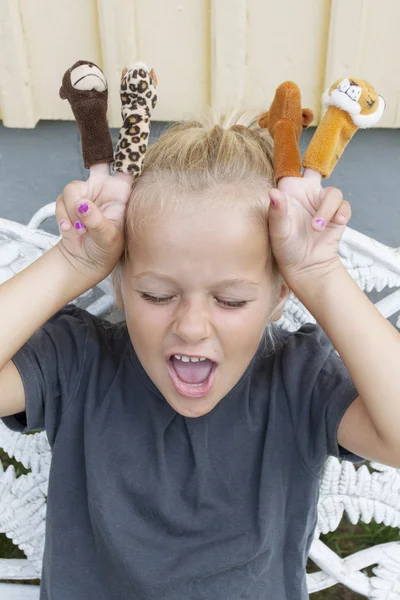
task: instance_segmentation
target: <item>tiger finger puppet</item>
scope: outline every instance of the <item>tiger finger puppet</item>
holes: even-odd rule
[[[354,78],[345,78],[335,82],[323,95],[323,105],[327,109],[310,142],[303,159],[303,167],[317,171],[325,178],[329,177],[350,140],[359,128],[363,129],[373,127],[380,120],[385,108],[385,101],[367,81]]]

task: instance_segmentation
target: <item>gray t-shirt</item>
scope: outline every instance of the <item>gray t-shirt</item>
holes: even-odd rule
[[[359,463],[363,460],[338,446],[336,433],[342,415],[358,394],[348,372],[320,325],[306,324],[293,334],[276,328],[280,338],[275,354],[268,356],[263,341],[241,379],[210,413],[197,418],[182,417],[170,406],[144,370],[132,346],[127,329],[105,328],[103,320],[69,303],[42,326],[13,358],[23,380],[26,396],[26,412],[2,420],[11,429],[24,432],[45,428],[52,451],[48,496],[45,547],[40,600],[230,600],[302,600],[308,598],[305,566],[316,523],[320,477],[327,454]]]

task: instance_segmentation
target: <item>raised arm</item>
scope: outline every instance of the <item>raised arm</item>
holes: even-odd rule
[[[155,84],[156,78],[153,71],[148,72],[143,63],[123,71],[121,85],[121,97],[123,122],[114,158],[106,117],[107,103],[107,83],[101,70],[95,64],[79,60],[64,74],[60,97],[69,99],[81,133],[84,164],[90,169],[89,180],[69,183],[56,203],[56,217],[63,237],[58,244],[28,267],[0,286],[0,417],[21,412],[25,406],[24,391],[19,373],[10,359],[47,320],[65,305],[104,279],[111,273],[123,251],[124,243],[124,219],[133,181],[140,173],[149,138],[151,112],[156,102]],[[110,176],[110,164],[114,159],[116,175]]]
[[[16,368],[10,360],[35,332],[54,314],[72,300],[92,287],[96,282],[78,273],[62,254],[58,244],[22,271],[0,285],[0,417],[23,411],[25,406],[24,392],[20,376]]]

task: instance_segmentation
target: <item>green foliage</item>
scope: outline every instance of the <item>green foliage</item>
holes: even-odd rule
[[[396,541],[400,541],[400,529],[376,523],[372,521],[370,524],[360,523],[356,525],[352,525],[345,514],[338,529],[325,535],[321,535],[320,539],[341,558],[348,556],[357,552],[375,545]],[[310,600],[360,600],[365,597],[351,591],[339,584],[338,584],[329,589],[310,595]],[[309,559],[307,563],[307,572],[311,573],[321,570]],[[372,566],[366,569],[362,571],[369,576],[373,576]]]
[[[24,474],[28,474],[30,471],[27,469],[19,462],[15,459],[9,457],[0,447],[0,460],[2,463],[4,471],[6,471],[9,466],[13,465],[15,469],[17,478],[18,477]]]

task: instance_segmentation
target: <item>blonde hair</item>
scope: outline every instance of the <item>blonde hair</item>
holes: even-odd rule
[[[182,209],[194,211],[199,209],[199,203],[212,209],[212,205],[225,206],[229,211],[234,207],[242,209],[247,217],[257,218],[263,227],[267,227],[266,215],[270,204],[268,192],[275,184],[273,165],[273,142],[267,130],[259,128],[258,119],[261,113],[249,112],[242,114],[235,112],[220,117],[208,110],[201,120],[186,122],[171,127],[147,150],[142,173],[135,181],[127,208],[125,224],[125,250],[111,275],[113,286],[120,291],[121,270],[129,256],[128,249],[129,240],[139,238],[145,225],[159,214],[164,208],[178,212]],[[268,260],[273,286],[273,309],[268,316],[265,329],[274,347],[271,318],[285,303],[286,297],[276,306],[283,279],[268,243]],[[228,192],[243,188],[244,194],[233,194]],[[221,190],[226,193],[218,194],[209,194]]]

